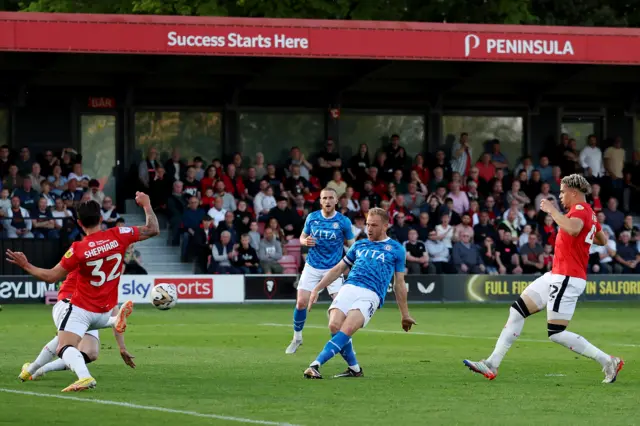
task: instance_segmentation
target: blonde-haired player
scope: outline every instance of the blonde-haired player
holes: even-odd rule
[[[551,201],[543,199],[540,206],[542,210],[552,217],[559,229],[555,245],[555,255],[552,271],[540,277],[530,284],[510,309],[509,318],[490,357],[485,360],[476,362],[464,359],[464,364],[473,371],[493,380],[497,375],[499,365],[509,349],[521,333],[526,318],[546,307],[547,311],[549,339],[583,356],[596,360],[602,367],[605,377],[602,383],[614,383],[625,362],[619,358],[608,355],[579,335],[567,330],[568,325],[573,316],[578,298],[584,291],[586,284],[586,274],[589,257],[589,251],[592,244],[603,245],[607,244],[607,236],[602,230],[594,212],[586,201],[586,197],[591,191],[590,185],[582,175],[573,174],[563,178],[561,182],[560,201],[568,211],[567,215],[562,214]]]
[[[404,330],[408,332],[415,323],[409,314],[404,276],[406,259],[406,253],[403,245],[387,236],[389,217],[384,209],[374,208],[369,211],[367,219],[367,238],[357,241],[338,264],[327,273],[313,290],[310,296],[309,310],[317,300],[319,293],[342,274],[350,270],[346,282],[340,289],[329,309],[329,327],[332,337],[315,359],[304,372],[304,377],[310,379],[322,379],[319,367],[338,353],[342,353],[345,347],[350,344],[353,334],[366,326],[378,308],[382,306],[390,283],[395,276],[394,290],[401,315],[401,323]],[[353,352],[354,367],[349,363],[348,370],[334,377],[363,377],[362,369],[358,365]]]
[[[301,244],[309,248],[306,262],[298,284],[296,304],[293,317],[294,337],[284,353],[289,354],[295,353],[302,343],[302,332],[306,320],[309,298],[312,291],[328,271],[341,261],[345,244],[349,247],[353,244],[354,240],[351,221],[347,217],[336,211],[337,197],[336,191],[330,187],[321,191],[320,198],[321,209],[308,215],[300,239]],[[329,294],[334,297],[342,284],[342,277],[337,277],[328,287]]]

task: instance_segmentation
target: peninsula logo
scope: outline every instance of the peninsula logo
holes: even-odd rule
[[[536,55],[539,56],[572,56],[576,54],[571,41],[531,39],[511,39],[481,38],[481,36],[474,34],[467,34],[464,40],[465,57],[470,57],[475,49],[480,49],[480,54],[490,54],[518,56]]]

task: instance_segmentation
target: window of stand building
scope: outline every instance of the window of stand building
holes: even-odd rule
[[[116,154],[116,119],[115,115],[83,115],[81,118],[81,146],[83,158],[83,172],[96,179],[100,182],[100,186],[105,195],[112,198],[115,202],[116,192],[116,188],[114,170],[114,165],[117,159]]]
[[[246,162],[254,165],[256,153],[263,153],[266,164],[273,163],[277,165],[283,165],[288,158],[291,148],[295,146],[299,147],[306,159],[310,161],[321,150],[325,132],[325,124],[323,112],[295,113],[253,112],[244,112],[239,115],[239,146],[237,150],[241,152]]]
[[[466,132],[469,136],[470,146],[472,150],[472,163],[478,162],[482,153],[491,149],[490,141],[497,139],[500,143],[501,152],[505,155],[511,170],[519,163],[523,154],[523,117],[472,116],[450,116],[442,117],[443,143],[446,154],[450,159],[452,145],[459,139],[461,133]]]
[[[586,121],[584,122],[563,122],[561,125],[561,132],[567,134],[571,139],[575,139],[576,143],[576,147],[579,152],[587,145],[587,139],[589,135],[595,134],[597,135],[596,125],[591,121]],[[602,144],[602,141],[598,141]]]
[[[207,165],[215,158],[220,157],[222,153],[221,144],[221,114],[216,112],[177,111],[173,112],[163,111],[137,111],[135,115],[135,134],[136,162],[145,158],[150,147],[156,148],[162,161],[166,161],[174,148],[178,148],[181,158],[190,164],[195,156],[201,156]]]
[[[340,152],[343,159],[347,161],[358,152],[361,144],[368,144],[370,159],[372,163],[377,152],[383,149],[388,145],[393,134],[397,134],[400,138],[400,145],[405,148],[407,155],[407,162],[411,163],[416,154],[424,152],[425,126],[424,115],[387,115],[353,114],[345,113],[339,118]]]

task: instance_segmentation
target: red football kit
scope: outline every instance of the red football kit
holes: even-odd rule
[[[72,304],[88,311],[96,313],[105,313],[110,311],[117,305],[119,280],[124,268],[124,255],[129,245],[138,241],[140,236],[138,227],[116,227],[105,231],[101,231],[87,236],[81,241],[74,242],[71,247],[66,253],[60,263],[65,270],[71,273],[77,268],[78,273],[76,281],[76,287],[71,299]]]
[[[75,269],[69,273],[61,285],[58,292],[58,301],[67,299],[71,299],[76,287],[76,282],[78,275],[78,271],[79,270]]]
[[[570,218],[577,218],[581,219],[584,225],[580,233],[575,237],[570,235],[562,229],[559,229],[555,244],[555,257],[553,263],[552,273],[554,274],[586,279],[586,272],[588,267],[589,255],[589,251],[596,233],[602,230],[601,226],[597,221],[596,215],[589,204],[585,202],[574,205],[567,214],[566,216]]]

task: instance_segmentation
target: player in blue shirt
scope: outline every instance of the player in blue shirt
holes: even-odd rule
[[[383,305],[389,284],[394,277],[394,290],[401,315],[402,328],[408,332],[415,323],[409,312],[407,302],[407,292],[404,278],[406,254],[404,247],[398,242],[387,237],[387,231],[389,224],[389,215],[384,209],[374,208],[369,211],[367,222],[367,231],[368,239],[359,240],[350,248],[343,261],[339,263],[326,274],[310,295],[309,310],[316,301],[321,291],[350,268],[348,277],[329,309],[329,326],[332,336],[318,356],[304,372],[304,377],[311,379],[323,379],[318,368],[351,344],[351,338],[357,330],[366,326],[377,309]],[[352,350],[348,355],[349,366],[345,372],[334,377],[362,377],[363,373],[355,358],[355,354]]]
[[[298,284],[297,299],[293,317],[294,337],[284,353],[289,354],[294,354],[302,343],[302,331],[306,320],[308,303],[311,292],[329,270],[339,263],[342,258],[344,245],[350,248],[354,241],[351,221],[340,213],[336,211],[337,197],[335,190],[328,188],[320,192],[321,209],[308,215],[300,239],[301,245],[309,247],[305,265]],[[333,299],[342,285],[342,277],[338,277],[328,287],[328,291]]]

